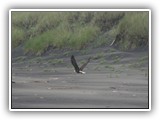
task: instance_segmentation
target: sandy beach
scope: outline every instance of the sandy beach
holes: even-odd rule
[[[66,56],[62,54],[55,58],[59,59],[63,59],[63,63],[52,64],[46,60],[54,59],[56,56],[49,55],[42,57],[40,62],[36,59],[32,60],[27,58],[20,60],[16,58],[18,57],[13,55],[12,60],[12,68],[11,103],[13,109],[17,109],[20,108],[24,109],[29,108],[42,108],[40,109],[48,108],[52,109],[61,108],[86,108],[103,108],[110,109],[114,108],[119,109],[127,108],[134,109],[134,108],[141,109],[146,109],[149,107],[149,103],[148,99],[149,95],[148,80],[148,52],[144,51],[127,52],[117,51],[112,51],[107,48],[103,48],[103,54],[95,55],[95,53],[100,53],[101,49],[93,50],[89,52],[84,54],[80,54],[76,55],[77,62],[79,62],[85,60],[90,56],[94,56],[94,59],[88,64],[84,70],[87,74],[79,74],[75,73],[73,67],[70,62],[70,55],[74,53],[67,54]]]

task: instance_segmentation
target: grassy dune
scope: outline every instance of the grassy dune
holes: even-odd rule
[[[122,49],[134,49],[138,47],[148,46],[149,30],[149,17],[147,12],[129,12],[129,13],[124,16],[124,17],[120,22],[117,29],[118,29],[118,34],[121,34],[121,39],[120,37],[119,42],[117,42],[118,46]]]
[[[148,46],[148,29],[149,31],[148,24],[148,16],[149,16],[148,12],[12,12],[12,47],[13,49],[20,45],[24,46],[24,50],[25,54],[30,53],[34,55],[41,55],[50,49],[58,48],[59,49],[66,48],[73,49],[81,49],[85,48],[89,45],[99,47],[103,45],[110,45],[113,40],[116,39],[114,45],[123,50],[134,49],[139,47]]]

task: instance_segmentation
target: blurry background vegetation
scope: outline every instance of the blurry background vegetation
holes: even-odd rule
[[[23,46],[25,54],[41,55],[51,49],[67,49],[74,50],[87,48],[89,46],[96,47],[109,46],[113,41],[113,45],[119,49],[124,50],[130,50],[142,47],[148,47],[149,31],[149,13],[141,11],[139,12],[28,12],[12,11],[11,18],[12,19],[11,23],[12,27],[11,26],[12,31],[11,35],[12,41],[12,49],[13,49],[19,46]]]

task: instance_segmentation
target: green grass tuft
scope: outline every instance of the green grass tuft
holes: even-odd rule
[[[121,21],[119,25],[118,24],[118,29],[120,36],[121,36],[119,42],[118,40],[117,44],[121,49],[125,50],[130,49],[134,49],[140,47],[142,47],[148,45],[149,29],[149,16],[148,12],[127,12],[123,19]]]
[[[25,39],[25,34],[23,30],[21,29],[15,28],[13,29],[12,30],[12,35],[11,33],[12,43],[12,47],[14,48],[21,44],[21,42],[22,44]]]

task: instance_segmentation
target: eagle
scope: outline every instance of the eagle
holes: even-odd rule
[[[74,56],[73,54],[71,57],[71,62],[74,67],[76,73],[86,74],[84,73],[86,72],[82,71],[85,67],[90,61],[91,57],[89,57],[87,61],[80,67],[78,65]]]

